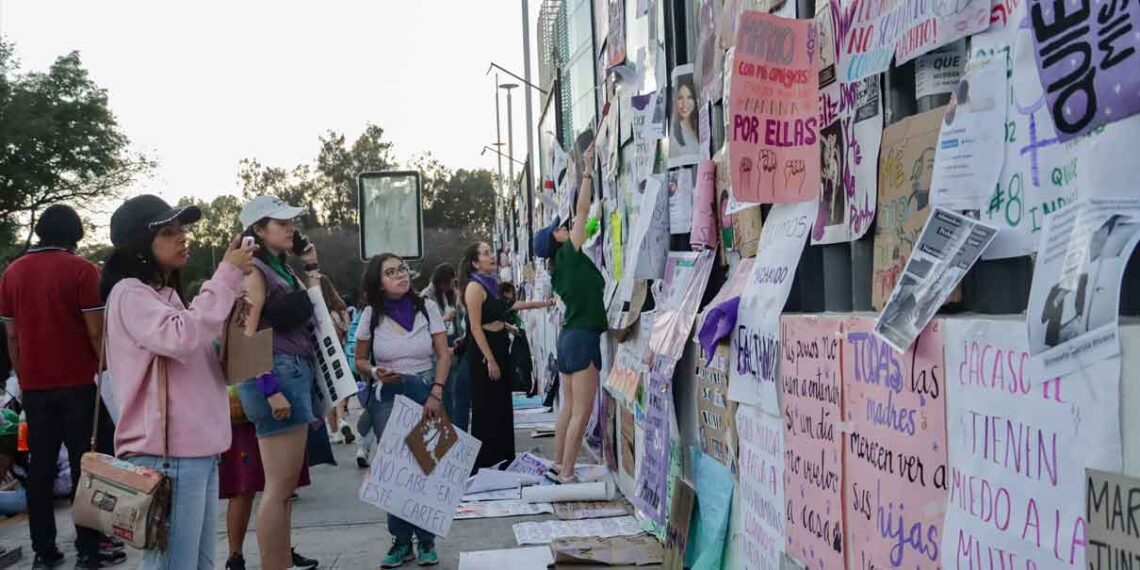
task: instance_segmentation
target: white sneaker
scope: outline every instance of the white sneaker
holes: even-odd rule
[[[341,444],[345,443],[345,438],[339,433],[335,432],[330,435],[330,442],[333,444]]]

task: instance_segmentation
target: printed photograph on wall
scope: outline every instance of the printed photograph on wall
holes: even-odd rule
[[[676,67],[673,71],[669,93],[672,104],[669,126],[669,168],[697,164],[702,158],[699,136],[698,119],[698,109],[699,93],[694,80],[693,66],[689,64]]]
[[[842,123],[837,121],[821,130],[820,134],[821,166],[821,178],[822,186],[820,200],[819,218],[817,228],[822,220],[824,226],[832,226],[844,223],[847,204],[843,181],[845,166],[843,158],[844,147]]]

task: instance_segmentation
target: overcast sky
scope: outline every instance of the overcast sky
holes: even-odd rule
[[[400,160],[428,150],[450,168],[497,168],[490,152],[481,158],[480,149],[495,140],[494,78],[485,74],[491,60],[522,74],[521,0],[380,0],[300,2],[284,1],[3,0],[0,4],[0,34],[15,45],[23,70],[45,70],[56,57],[76,49],[95,82],[109,91],[110,106],[136,149],[160,161],[155,177],[136,186],[130,193],[155,192],[173,201],[189,194],[206,200],[224,193],[238,193],[237,170],[241,158],[256,158],[264,164],[287,167],[315,159],[321,135],[331,129],[355,138],[369,121],[383,127]],[[515,156],[522,160],[526,152],[523,96],[515,90]],[[532,34],[541,0],[531,0]],[[504,98],[502,138],[506,141],[506,111]],[[532,53],[532,67],[537,70],[537,56]]]

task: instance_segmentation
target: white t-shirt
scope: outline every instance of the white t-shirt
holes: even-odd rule
[[[372,306],[363,308],[356,334],[357,341],[372,341],[372,348],[376,366],[402,374],[415,375],[432,369],[434,355],[432,334],[445,334],[446,330],[438,306],[433,300],[425,299],[426,318],[423,311],[417,311],[413,326],[410,332],[387,316],[381,319],[375,330],[369,330],[372,317]]]

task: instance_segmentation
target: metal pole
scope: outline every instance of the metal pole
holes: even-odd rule
[[[513,123],[512,100],[512,95],[511,91],[514,87],[503,86],[507,93],[507,107],[508,129],[508,149],[507,156],[514,159],[513,146]],[[508,188],[515,184],[514,165],[514,160],[508,162],[510,184]]]
[[[502,158],[500,151],[498,159],[498,187],[495,192],[494,207],[495,216],[494,229],[495,234],[499,234],[500,220],[500,201],[503,194],[503,181]],[[501,149],[502,144],[501,135],[500,103],[499,92],[499,76],[496,72],[495,79],[495,84],[494,88],[495,92],[496,126],[496,145],[497,149]],[[494,234],[493,239],[497,241],[499,236]]]
[[[534,175],[536,158],[534,151],[533,134],[533,109],[532,94],[530,89],[525,89],[527,147],[528,151],[526,165],[526,192],[525,196],[526,204],[527,251],[529,259],[533,259],[529,244],[533,243],[533,207],[535,179]],[[525,84],[531,84],[531,67],[529,35],[530,30],[529,15],[529,0],[522,0],[523,43]]]

